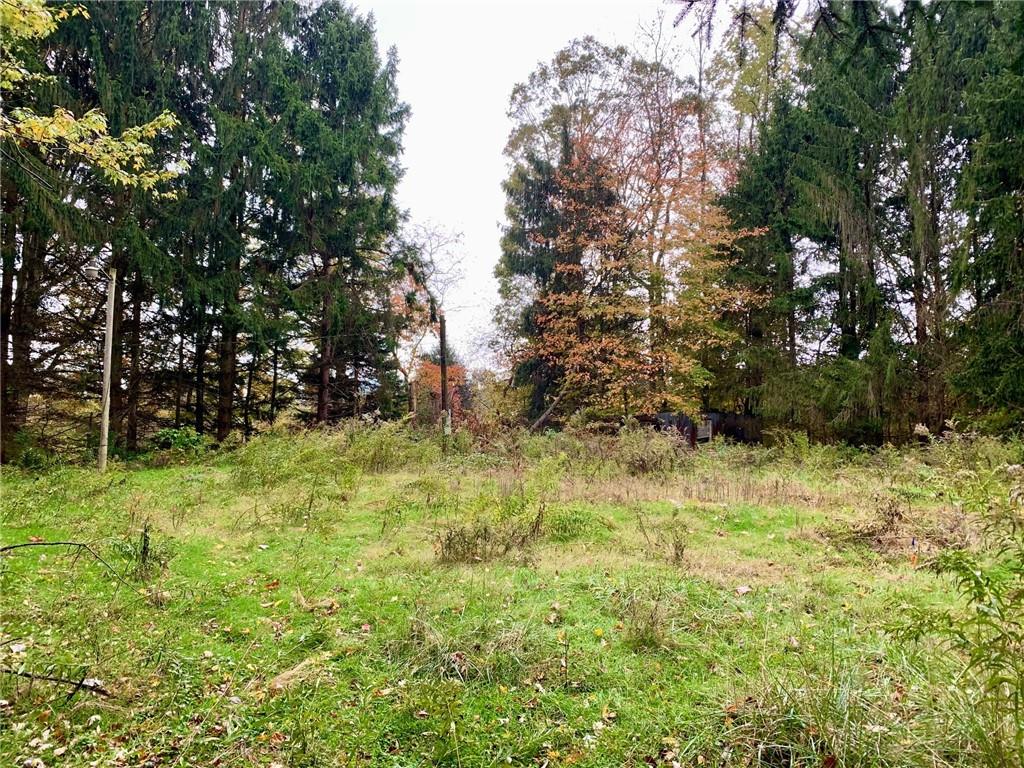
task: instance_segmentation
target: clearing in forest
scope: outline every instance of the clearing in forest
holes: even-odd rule
[[[972,765],[1000,744],[991,738],[993,717],[964,676],[964,660],[926,638],[914,643],[900,634],[918,613],[958,606],[955,582],[927,567],[941,550],[978,551],[978,523],[953,496],[957,477],[1012,462],[1013,447],[988,441],[871,452],[788,443],[771,449],[715,445],[690,453],[653,434],[518,436],[482,451],[455,440],[445,457],[438,441],[390,426],[260,437],[234,451],[188,459],[170,453],[100,475],[90,469],[6,470],[3,482],[3,544],[31,543],[3,553],[2,762],[8,765],[394,765]],[[62,540],[90,547],[50,546]]]

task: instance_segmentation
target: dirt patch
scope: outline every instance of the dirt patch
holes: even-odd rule
[[[793,576],[793,569],[785,563],[778,562],[765,558],[744,558],[734,552],[722,551],[691,551],[686,553],[685,564],[688,571],[719,587],[732,589],[739,583],[761,586],[771,585]]]

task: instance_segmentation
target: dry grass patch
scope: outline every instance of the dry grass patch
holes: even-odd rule
[[[867,515],[863,513],[844,520],[826,523],[817,527],[818,534],[831,543],[840,547],[866,547],[883,556],[919,558],[929,557],[948,549],[973,549],[979,545],[981,533],[977,521],[972,521],[964,512],[947,505],[927,507],[913,505],[896,495],[886,494],[874,497],[874,511]]]

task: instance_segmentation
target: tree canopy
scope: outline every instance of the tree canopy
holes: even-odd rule
[[[697,75],[681,79],[660,49],[607,48],[590,39],[575,41],[512,92],[508,219],[498,273],[504,303],[497,313],[517,379],[531,390],[535,415],[557,403],[563,417],[596,402],[625,414],[662,407],[740,411],[822,438],[869,442],[908,439],[919,424],[935,431],[955,416],[1001,429],[1020,421],[1024,327],[1021,296],[1022,191],[1019,150],[1023,12],[1019,4],[743,2],[728,10],[711,0],[686,0],[676,21],[679,34],[693,33]]]

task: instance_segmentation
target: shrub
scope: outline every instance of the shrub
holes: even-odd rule
[[[153,532],[148,521],[145,521],[139,530],[137,538],[130,533],[126,537],[112,542],[111,547],[116,554],[127,563],[126,574],[140,581],[146,581],[165,570],[174,553],[174,547],[168,539]]]
[[[615,595],[614,602],[623,626],[624,638],[627,645],[635,651],[664,649],[671,646],[671,619],[670,602],[663,588],[659,586],[630,590]]]
[[[674,511],[668,521],[653,525],[639,504],[634,510],[637,518],[638,528],[645,541],[647,554],[660,556],[673,565],[680,566],[685,564],[688,541],[688,530],[678,516],[678,510]]]
[[[931,635],[967,659],[967,670],[983,694],[978,707],[988,718],[990,765],[1024,765],[1024,627],[1021,620],[1024,615],[1024,469],[1019,465],[990,468],[981,466],[958,473],[951,484],[950,495],[969,513],[977,514],[983,521],[985,538],[992,548],[989,554],[960,550],[946,551],[932,564],[936,571],[954,577],[966,611],[911,609],[909,622],[894,628],[897,636],[915,640]],[[1009,476],[1009,488],[1003,480]]]
[[[439,561],[445,563],[467,563],[487,561],[517,551],[524,550],[541,537],[544,521],[544,511],[542,507],[532,519],[525,519],[521,516],[502,521],[487,519],[479,519],[464,523],[451,523],[440,530],[435,539],[435,547]]]
[[[361,475],[360,469],[346,455],[346,437],[342,432],[324,430],[307,432],[300,435],[268,434],[253,439],[230,455],[232,480],[238,487],[270,489],[289,482],[299,481],[308,486],[315,487],[324,494],[339,494],[345,500],[358,485]]]
[[[14,437],[11,452],[11,463],[23,469],[35,472],[45,471],[54,467],[60,463],[59,457],[42,446],[28,430],[19,430]]]
[[[681,463],[682,440],[673,433],[666,433],[640,427],[635,421],[628,421],[618,433],[615,459],[630,475],[667,475],[679,467]]]
[[[197,454],[203,450],[206,444],[204,436],[200,434],[191,426],[176,428],[163,428],[156,433],[152,440],[153,447],[160,450],[173,450],[185,453]]]
[[[556,489],[561,475],[560,463],[556,458],[541,462],[534,472],[522,483],[494,494],[483,492],[473,501],[473,509],[469,518],[451,520],[436,534],[435,547],[439,561],[448,563],[485,561],[527,548],[541,536],[545,523],[545,510],[549,499]],[[450,513],[459,509],[458,500],[449,492],[437,496],[440,511]]]
[[[436,444],[429,440],[418,438],[399,422],[393,422],[372,426],[357,422],[353,425],[347,425],[345,429],[349,445],[347,451],[349,459],[362,470],[372,473],[380,473],[410,465],[421,465],[439,460],[440,452]]]
[[[404,662],[412,675],[464,681],[481,679],[493,683],[500,680],[515,681],[540,654],[540,643],[526,623],[501,626],[486,618],[467,619],[462,625],[452,628],[439,625],[421,612],[411,617],[407,634],[388,644],[387,652],[393,662]]]
[[[763,666],[761,684],[748,698],[726,706],[724,715],[729,751],[740,759],[727,765],[782,766],[898,766],[973,765],[972,760],[964,759],[962,735],[944,721],[943,709],[948,703],[920,696],[929,687],[913,683],[920,681],[920,673],[912,669],[887,669],[874,675],[864,674],[861,660],[834,652],[825,668],[820,670],[810,662],[802,662],[799,669],[777,672]],[[948,761],[938,756],[953,756]]]

